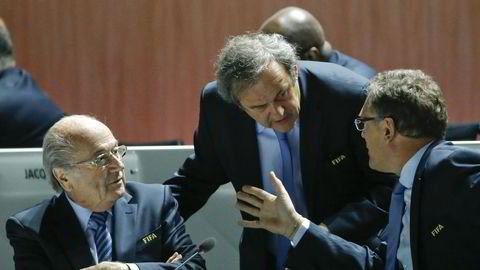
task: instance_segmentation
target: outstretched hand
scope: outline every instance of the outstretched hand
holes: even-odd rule
[[[248,186],[243,186],[241,191],[237,192],[237,199],[236,208],[253,216],[259,218],[256,220],[241,220],[237,223],[241,226],[249,228],[260,228],[265,229],[273,233],[280,234],[292,240],[295,230],[303,221],[303,217],[295,211],[293,204],[288,194],[281,181],[275,176],[274,172],[270,172],[269,178],[278,196],[276,196],[256,187]]]

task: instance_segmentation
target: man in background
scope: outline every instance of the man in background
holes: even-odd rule
[[[331,44],[326,40],[326,36],[323,27],[319,22],[312,14],[305,10],[297,7],[287,7],[278,11],[266,20],[260,28],[260,31],[267,33],[277,33],[282,35],[291,43],[295,45],[297,54],[301,60],[320,61],[334,63],[345,67],[367,78],[373,77],[377,72],[372,68],[366,64],[360,61],[342,53],[332,48]],[[480,124],[477,122],[469,123],[452,123],[447,126],[446,140],[476,140],[480,130]]]
[[[64,116],[64,112],[57,106],[35,82],[27,71],[16,67],[12,41],[7,28],[2,19],[0,17],[0,130],[0,148],[35,147],[41,147],[44,135],[51,126],[57,121]]]
[[[341,66],[329,63],[298,61],[294,48],[280,34],[253,33],[234,37],[229,40],[218,56],[216,64],[216,81],[207,84],[201,93],[199,124],[194,136],[195,154],[188,158],[173,178],[167,181],[179,203],[180,214],[186,219],[201,208],[220,185],[231,182],[238,192],[245,184],[273,190],[268,178],[269,171],[275,171],[289,187],[296,209],[317,224],[322,224],[332,232],[359,243],[364,243],[386,224],[388,203],[390,196],[392,180],[389,176],[377,173],[368,168],[368,158],[364,142],[352,123],[364,101],[365,95],[363,88],[367,82],[365,78]],[[262,231],[247,229],[243,231],[240,247],[240,269],[283,269],[291,244],[287,239]]]
[[[14,251],[15,270],[38,269],[63,270],[105,270],[172,269],[180,265],[181,259],[190,257],[197,249],[186,232],[185,227],[169,188],[160,184],[127,183],[124,168],[123,158],[127,149],[117,141],[107,126],[91,117],[80,115],[73,115],[61,119],[46,133],[43,145],[43,163],[51,185],[59,194],[9,218],[6,225],[6,232]],[[199,255],[192,258],[182,269],[205,269],[205,262]]]
[[[441,90],[431,77],[418,70],[394,70],[378,74],[367,87],[368,97],[354,124],[365,140],[368,149],[370,167],[380,171],[394,173],[400,177],[393,191],[389,213],[389,222],[384,234],[387,241],[386,250],[381,248],[373,250],[366,246],[360,246],[336,236],[321,227],[311,223],[294,209],[288,194],[282,184],[272,172],[270,179],[277,191],[277,196],[251,186],[246,186],[237,195],[239,209],[259,218],[255,221],[240,221],[246,228],[263,228],[275,233],[284,235],[292,239],[300,230],[301,239],[289,255],[287,266],[297,269],[377,269],[396,270],[477,269],[480,262],[480,191],[480,152],[452,145],[443,140],[447,123],[447,111]]]
[[[305,10],[297,7],[287,7],[278,11],[266,20],[262,25],[259,30],[265,33],[277,33],[282,35],[291,43],[296,47],[296,51],[301,60],[320,61],[334,63],[345,67],[367,78],[371,78],[377,73],[373,68],[358,60],[344,54],[332,48],[331,44],[327,40],[323,27],[319,22],[312,14]]]

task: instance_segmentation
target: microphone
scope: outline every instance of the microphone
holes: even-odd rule
[[[198,249],[197,251],[181,264],[173,270],[177,270],[184,265],[195,256],[199,254],[203,254],[209,252],[214,247],[216,243],[216,239],[213,237],[209,237],[204,240],[199,244]]]

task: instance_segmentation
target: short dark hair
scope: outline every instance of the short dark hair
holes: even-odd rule
[[[377,74],[370,82],[367,86],[368,94],[366,104],[380,116],[394,119],[395,126],[399,133],[407,137],[420,138],[443,138],[445,135],[448,117],[444,99],[439,86],[430,76],[419,70],[410,70],[398,69]]]
[[[296,63],[298,59],[296,55],[294,46],[288,43],[282,35],[276,34],[250,33],[245,35],[235,36],[229,39],[217,58],[215,69],[218,88],[218,92],[225,101],[232,103],[238,104],[237,97],[240,91],[255,84],[264,70],[268,67],[270,63],[276,62],[284,66],[289,73],[293,77]]]

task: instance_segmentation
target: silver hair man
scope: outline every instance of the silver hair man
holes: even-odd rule
[[[295,75],[295,66],[298,59],[296,55],[294,46],[287,42],[284,37],[278,34],[249,33],[244,35],[236,36],[230,39],[217,58],[215,66],[216,77],[219,88],[219,93],[225,101],[238,104],[237,96],[243,90],[255,84],[259,79],[264,70],[268,67],[271,62],[276,62],[282,65],[288,72],[293,80]]]

